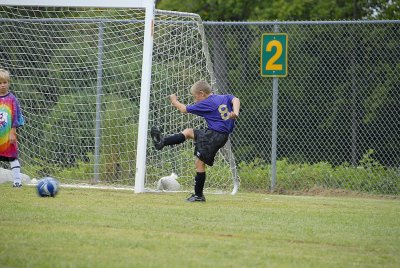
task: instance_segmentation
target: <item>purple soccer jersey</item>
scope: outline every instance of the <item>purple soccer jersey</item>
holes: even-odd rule
[[[234,120],[229,118],[229,114],[233,108],[232,101],[235,97],[232,95],[219,95],[213,94],[205,99],[192,105],[188,105],[186,108],[187,112],[203,117],[206,121],[209,129],[222,133],[228,134],[233,132],[234,126]]]

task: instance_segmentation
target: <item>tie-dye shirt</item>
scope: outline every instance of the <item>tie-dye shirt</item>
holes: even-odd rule
[[[0,96],[0,156],[11,158],[18,158],[18,147],[17,142],[10,144],[9,139],[11,128],[18,128],[24,124],[24,119],[20,107],[19,103],[16,97],[10,92],[4,96]]]

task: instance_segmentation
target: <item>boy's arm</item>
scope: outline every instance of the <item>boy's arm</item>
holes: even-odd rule
[[[237,119],[239,117],[240,107],[240,102],[239,98],[236,97],[232,99],[233,110],[232,111],[229,116],[230,116],[231,119]]]
[[[14,144],[15,143],[17,138],[16,135],[16,128],[11,128],[9,135],[9,142],[10,144]]]
[[[183,104],[179,102],[176,95],[174,94],[173,94],[169,96],[170,101],[172,105],[176,107],[181,113],[187,113],[186,105]]]

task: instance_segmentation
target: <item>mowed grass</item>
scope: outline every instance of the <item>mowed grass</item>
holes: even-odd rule
[[[135,194],[131,191],[62,188],[57,198],[38,198],[34,187],[25,186],[21,189],[14,189],[8,184],[1,184],[0,189],[0,267],[400,267],[400,199],[303,196],[289,196],[247,193],[239,193],[235,195],[207,195],[207,203],[187,203],[183,201],[187,194]]]

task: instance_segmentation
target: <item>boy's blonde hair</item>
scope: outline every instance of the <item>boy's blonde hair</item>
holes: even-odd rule
[[[6,70],[0,68],[0,81],[5,81],[9,82],[10,80],[10,73]]]
[[[196,94],[202,91],[203,92],[208,95],[212,93],[212,88],[206,81],[202,80],[199,81],[193,84],[190,90],[192,94]]]

